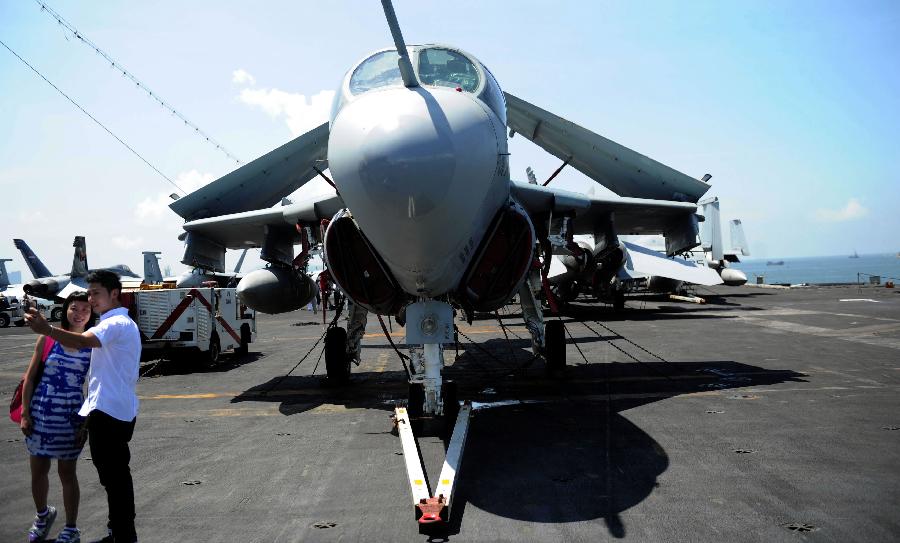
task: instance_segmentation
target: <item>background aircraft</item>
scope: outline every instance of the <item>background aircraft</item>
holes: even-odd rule
[[[8,327],[11,322],[18,326],[24,326],[23,315],[19,314],[18,309],[25,297],[24,284],[11,284],[5,262],[11,262],[11,259],[0,259],[0,328]],[[49,320],[59,321],[62,314],[61,307],[53,302],[42,298],[32,297],[34,304],[44,312]]]
[[[27,295],[49,299],[55,298],[62,299],[74,290],[84,289],[88,286],[83,279],[92,270],[88,269],[85,237],[76,235],[73,242],[74,251],[71,271],[67,274],[37,278],[24,284],[23,290]],[[123,283],[141,282],[143,279],[132,271],[127,265],[120,264],[111,267],[99,268],[115,272],[119,275]],[[23,240],[13,240],[17,248],[19,248],[30,267],[32,261],[36,269],[48,270]]]
[[[692,252],[692,257],[697,263],[706,265],[717,271],[726,285],[733,286],[740,286],[747,282],[746,273],[729,265],[739,262],[739,254],[748,257],[750,253],[740,220],[730,221],[730,228],[731,250],[725,251],[720,220],[720,206],[718,197],[714,197],[698,202],[702,207],[705,218],[700,233],[701,246]]]
[[[201,268],[194,268],[177,276],[171,277],[163,277],[159,264],[158,256],[161,252],[143,251],[144,263],[144,279],[147,284],[158,284],[164,282],[176,282],[176,288],[191,288],[200,286],[209,281],[215,281],[222,287],[238,283],[243,276],[239,273],[248,249],[244,249],[235,266],[233,272],[217,272],[205,270]]]

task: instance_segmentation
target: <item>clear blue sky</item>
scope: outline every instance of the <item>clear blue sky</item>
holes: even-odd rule
[[[742,218],[755,257],[775,257],[900,251],[900,167],[900,2],[780,2],[443,2],[395,0],[395,8],[408,43],[445,42],[470,51],[492,69],[503,89],[693,176],[713,174],[711,194],[720,196],[723,218]],[[295,132],[322,121],[328,96],[349,66],[372,50],[392,44],[379,1],[340,2],[50,2],[51,7],[186,116],[246,162],[291,139]],[[163,263],[181,269],[180,219],[161,205],[173,188],[5,50],[0,48],[0,183],[4,212],[0,256],[16,258],[10,269],[25,269],[10,239],[23,236],[55,273],[69,270],[72,236],[86,234],[91,265],[124,262],[140,270],[140,250],[162,250]],[[195,135],[90,50],[67,33],[32,0],[0,1],[0,38],[168,176],[190,186],[227,174],[235,164]],[[513,176],[522,179],[529,164],[545,179],[559,163],[519,136],[511,143]],[[591,182],[569,168],[553,183],[585,191]],[[253,76],[235,79],[237,69]]]

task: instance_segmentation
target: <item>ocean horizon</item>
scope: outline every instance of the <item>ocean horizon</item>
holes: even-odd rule
[[[856,258],[846,255],[803,257],[753,258],[747,257],[740,262],[729,265],[744,272],[748,278],[748,283],[757,283],[757,277],[762,276],[766,284],[820,284],[843,283],[869,283],[871,276],[879,276],[881,285],[890,280],[900,284],[900,258],[897,253],[880,253],[878,254],[861,254]],[[773,264],[777,262],[784,264]]]

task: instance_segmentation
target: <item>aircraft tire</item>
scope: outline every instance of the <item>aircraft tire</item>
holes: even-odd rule
[[[235,353],[242,356],[248,354],[248,348],[250,341],[251,334],[248,325],[244,324],[241,328],[240,337],[241,337],[240,344],[236,349],[235,347]]]
[[[443,381],[441,394],[443,402],[443,415],[444,415],[446,431],[451,433],[455,425],[456,419],[459,412],[458,392],[457,383],[453,381]]]
[[[210,366],[216,364],[220,358],[221,350],[219,339],[217,335],[213,334],[210,339],[209,350],[205,354],[205,362]]]
[[[410,418],[412,420],[418,419],[424,415],[424,405],[425,395],[423,383],[414,382],[416,383],[409,383],[408,390],[408,398],[407,411]]]
[[[57,322],[62,320],[62,308],[54,308],[51,312],[51,320],[53,321],[57,321]]]
[[[26,324],[25,323],[24,319],[22,320],[17,321],[13,324],[17,327],[22,327]]]
[[[343,384],[349,382],[350,370],[350,361],[346,351],[347,347],[347,333],[345,329],[341,327],[332,327],[327,330],[325,338],[325,355],[326,371],[329,382],[337,384]]]
[[[0,313],[0,328],[5,328],[9,326],[10,322],[10,317],[5,313]]]
[[[613,296],[613,306],[615,312],[620,312],[624,310],[625,306],[625,291],[616,291]]]
[[[562,371],[566,367],[565,348],[565,331],[563,322],[558,320],[551,320],[545,324],[545,358],[548,372],[553,373]]]

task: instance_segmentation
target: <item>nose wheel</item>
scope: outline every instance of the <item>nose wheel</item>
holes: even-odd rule
[[[335,384],[344,384],[349,381],[350,371],[350,359],[347,353],[347,333],[345,329],[341,327],[332,327],[327,330],[325,338],[325,358],[326,372],[329,382]]]
[[[565,340],[565,330],[563,322],[558,320],[553,320],[545,323],[545,345],[544,354],[546,362],[547,371],[550,373],[557,373],[563,371],[566,365]]]

